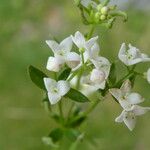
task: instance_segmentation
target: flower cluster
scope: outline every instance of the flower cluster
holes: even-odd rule
[[[79,77],[79,74],[81,80],[78,86],[80,87],[81,86],[86,85],[93,88],[95,91],[99,89],[105,89],[107,79],[108,79],[109,74],[111,66],[111,64],[108,59],[99,55],[100,50],[99,46],[97,42],[98,36],[92,38],[87,40],[78,30],[73,37],[73,34],[64,40],[59,44],[56,41],[48,40],[46,42],[51,49],[54,54],[53,58],[49,56],[46,68],[50,71],[54,72],[58,72],[66,66],[72,69],[70,76],[71,76],[75,74],[77,75],[73,78],[75,79]],[[47,90],[48,92],[48,96],[51,104],[54,104],[58,102],[61,98],[61,96],[65,95],[69,90],[69,86],[70,86],[68,81],[70,81],[71,85],[73,85],[71,81],[68,76],[68,80],[64,81],[59,81],[57,82],[52,79],[44,78],[44,82]],[[76,52],[72,52],[71,50],[74,42],[77,48]],[[63,91],[61,94],[61,90]]]
[[[66,81],[60,81],[56,82],[55,80],[48,78],[44,78],[44,82],[48,93],[48,97],[51,104],[56,104],[70,89],[70,87],[74,87],[71,80],[75,79],[75,88],[83,93],[88,96],[90,93],[89,89],[93,88],[92,92],[99,90],[105,90],[109,75],[110,75],[111,65],[110,61],[107,58],[100,56],[100,48],[97,41],[98,40],[98,36],[89,39],[85,38],[83,34],[77,31],[74,36],[72,35],[65,39],[59,44],[55,41],[50,40],[46,41],[46,42],[53,52],[55,57],[49,57],[46,68],[51,71],[58,72],[66,66],[72,69],[70,75]],[[136,105],[144,101],[141,95],[137,93],[131,92],[131,82],[128,78],[122,85],[120,89],[114,88],[109,89],[109,91],[113,96],[120,104],[122,106],[123,110],[120,116],[116,118],[116,122],[122,122],[124,121],[127,126],[130,130],[133,130],[136,121],[136,117],[145,113],[150,109],[149,107],[143,107]],[[126,65],[129,66],[142,62],[150,61],[148,55],[141,53],[140,50],[134,47],[129,44],[129,49],[127,49],[124,42],[121,46],[118,56],[120,60]],[[77,49],[76,51],[71,51],[72,49],[73,43],[76,45]],[[149,77],[150,75],[150,68],[147,73],[148,82],[150,81]],[[73,78],[69,78],[73,76]],[[79,82],[76,81],[79,80]]]
[[[139,116],[144,114],[148,111],[150,110],[150,107],[143,107],[136,105],[144,101],[144,98],[139,94],[131,91],[131,82],[128,80],[126,80],[122,85],[120,89],[114,88],[110,89],[109,92],[113,95],[115,99],[117,99],[121,106],[122,106],[123,110],[120,116],[116,118],[115,122],[124,122],[129,129],[132,130],[135,126],[136,120],[136,116]]]
[[[117,10],[117,6],[116,5],[110,6],[108,6],[108,4],[110,0],[105,0],[102,2],[98,0],[99,1],[89,0],[75,0],[75,1],[77,5],[80,9],[82,14],[83,20],[85,24],[101,24],[105,25],[109,28],[111,28],[117,16],[120,16],[124,18],[124,21],[128,20],[127,19],[127,15],[126,13],[119,10]]]

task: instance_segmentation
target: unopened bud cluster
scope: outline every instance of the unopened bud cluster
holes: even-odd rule
[[[127,20],[127,16],[126,13],[125,13],[121,11],[117,10],[117,6],[116,5],[110,6],[108,5],[109,1],[110,0],[106,0],[102,2],[100,2],[98,3],[92,0],[81,0],[79,1],[78,2],[78,6],[83,9],[80,10],[82,10],[82,14],[84,14],[84,21],[86,18],[86,23],[89,24],[103,24],[110,28],[111,26],[112,28],[113,23],[115,20],[117,16],[119,16],[124,17],[124,20]]]

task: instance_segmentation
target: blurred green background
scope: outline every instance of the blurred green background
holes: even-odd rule
[[[45,112],[41,104],[42,92],[32,84],[28,76],[27,67],[31,64],[40,68],[45,71],[44,67],[50,54],[50,50],[44,41],[54,36],[61,40],[65,37],[73,33],[78,30],[82,32],[87,32],[89,28],[82,25],[78,9],[73,4],[73,0],[8,0],[1,0],[0,3],[0,80],[0,150],[46,150],[51,149],[41,142],[41,138],[49,133],[49,132],[55,125]],[[87,141],[83,141],[79,147],[79,150],[139,150],[150,150],[150,114],[147,114],[139,118],[135,129],[132,133],[122,124],[115,124],[114,119],[121,113],[121,109],[109,96],[103,103],[98,106],[81,128],[86,133],[87,137],[93,138],[95,143],[94,145]],[[139,48],[144,52],[150,55],[150,16],[149,11],[141,10],[133,8],[134,5],[128,5],[127,11],[129,16],[129,20],[127,23],[123,23],[121,19],[116,22],[111,31],[104,28],[98,27],[96,32],[100,37],[101,55],[108,57],[112,61],[116,59],[118,51],[122,42],[130,42]],[[144,79],[137,78],[136,86],[135,90],[143,95],[146,99],[143,105],[146,106],[150,106],[150,94],[149,96],[150,87]],[[144,64],[140,64],[137,70],[142,72],[146,71],[150,64],[146,63]],[[117,72],[125,70],[120,65]]]

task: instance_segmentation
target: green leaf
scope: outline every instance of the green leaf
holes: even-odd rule
[[[63,131],[59,128],[55,128],[57,129],[52,130],[50,134],[49,133],[49,137],[51,137],[54,143],[60,141],[58,140],[62,139],[63,135]]]
[[[77,130],[72,128],[68,128],[70,129],[65,130],[65,136],[71,141],[75,141],[81,133],[82,132],[80,132]]]
[[[74,101],[84,103],[85,102],[89,102],[89,99],[84,95],[80,92],[72,88],[71,88],[69,92],[64,96],[67,97]]]
[[[83,116],[81,117],[76,120],[70,120],[68,124],[69,127],[77,127],[81,125],[86,118],[86,116]]]
[[[31,65],[30,67],[29,65],[29,74],[32,81],[32,82],[40,88],[44,90],[46,90],[45,87],[43,79],[45,77],[47,77],[47,75],[35,67]]]
[[[61,80],[66,80],[70,74],[71,70],[70,68],[66,68],[61,72],[60,73],[58,76],[58,81]]]
[[[116,76],[117,78],[116,71],[116,67],[114,63],[112,63],[110,71],[110,74],[108,79],[110,84],[111,84],[111,86],[115,84],[116,82],[116,78],[117,80]]]

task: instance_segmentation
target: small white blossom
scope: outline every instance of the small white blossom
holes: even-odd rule
[[[46,68],[51,71],[58,72],[59,72],[62,67],[64,63],[64,60],[60,57],[49,57],[48,60]]]
[[[83,51],[91,49],[91,47],[95,44],[97,39],[98,39],[98,36],[92,38],[88,40],[86,40],[83,34],[82,34],[78,31],[77,31],[74,36],[71,36],[73,41],[75,44],[79,49],[79,50],[85,52]]]
[[[109,89],[109,92],[117,99],[120,104],[125,110],[129,110],[131,109],[133,105],[138,104],[144,101],[144,97],[143,99],[142,96],[140,94],[133,92],[131,92],[131,82],[128,80],[126,80],[122,85],[120,89],[115,88]]]
[[[99,43],[95,43],[91,48],[86,51],[85,51],[84,55],[85,59],[85,61],[90,60],[98,60],[99,58],[100,48],[98,44]]]
[[[132,106],[130,111],[123,110],[121,114],[114,120],[119,123],[120,123],[124,122],[125,124],[129,129],[130,130],[132,131],[134,129],[136,122],[136,116],[139,116],[144,114],[150,110],[150,107],[143,107],[136,105],[134,105]]]
[[[136,64],[142,62],[150,61],[150,57],[149,59],[148,55],[145,54],[140,52],[140,50],[135,47],[133,47],[130,43],[129,45],[129,49],[126,48],[126,44],[124,43],[123,43],[120,49],[118,56],[121,61],[126,65],[128,66]]]
[[[52,50],[54,54],[55,59],[52,60],[51,56],[48,60],[47,67],[48,70],[57,72],[61,69],[60,65],[61,66],[66,63],[70,68],[73,68],[77,66],[80,62],[80,58],[79,54],[75,53],[76,52],[71,52],[72,46],[73,45],[72,38],[70,37],[68,37],[65,39],[59,44],[55,41],[51,40],[47,40],[46,42],[48,45]],[[52,65],[54,67],[56,66],[56,68],[52,68],[50,65]],[[54,65],[53,63],[54,61]]]
[[[105,74],[102,70],[94,69],[93,69],[91,73],[90,80],[95,83],[100,83],[101,84],[105,79]]]
[[[107,61],[109,60],[103,57],[99,57],[97,60],[91,60],[95,67],[96,68],[92,71],[91,75],[89,75],[85,77],[83,77],[83,84],[87,84],[91,86],[94,86],[95,88],[95,90],[100,89],[104,89],[106,85],[106,81],[109,75],[110,71],[111,64],[109,63],[111,62]],[[96,80],[94,79],[98,78],[98,82],[96,82]],[[96,76],[96,72],[98,73]]]
[[[46,88],[48,92],[48,96],[49,100],[52,105],[57,103],[57,102],[61,100],[62,96],[63,96],[70,90],[70,86],[68,82],[66,81],[61,80],[57,82],[54,80],[50,78],[44,78],[44,83]]]
[[[147,80],[150,84],[150,67],[147,72]]]

